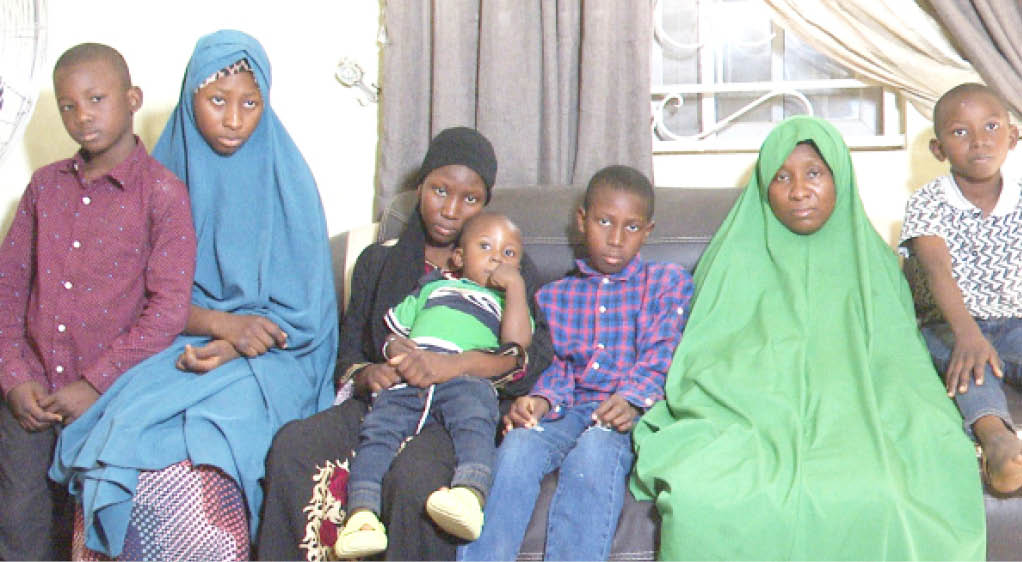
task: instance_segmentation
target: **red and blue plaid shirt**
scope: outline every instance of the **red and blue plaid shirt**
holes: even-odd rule
[[[545,397],[552,405],[546,419],[559,419],[564,409],[591,402],[601,402],[618,392],[642,412],[664,397],[665,377],[688,316],[689,304],[694,288],[690,274],[681,265],[658,262],[642,262],[637,255],[619,274],[603,275],[583,260],[577,260],[578,271],[565,278],[547,284],[537,292],[536,298],[548,321],[555,353],[552,363],[541,375],[530,394]]]

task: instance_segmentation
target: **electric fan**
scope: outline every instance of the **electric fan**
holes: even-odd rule
[[[0,162],[11,145],[18,141],[32,113],[38,94],[38,75],[44,63],[45,53],[46,9],[45,0],[1,0],[0,5]]]

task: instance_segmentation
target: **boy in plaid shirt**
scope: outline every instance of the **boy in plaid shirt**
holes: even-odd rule
[[[577,226],[584,238],[587,258],[577,261],[577,270],[565,278],[548,284],[535,295],[548,320],[556,355],[529,395],[518,399],[503,420],[507,434],[499,449],[490,496],[485,507],[485,523],[480,539],[459,549],[459,560],[510,560],[516,557],[540,490],[540,482],[547,473],[560,468],[558,487],[550,507],[545,560],[607,560],[623,502],[627,477],[633,461],[630,430],[638,416],[663,397],[665,375],[682,332],[694,286],[688,272],[678,264],[640,261],[639,250],[653,229],[653,187],[643,174],[627,166],[612,166],[597,172],[588,184],[583,206],[578,209]]]

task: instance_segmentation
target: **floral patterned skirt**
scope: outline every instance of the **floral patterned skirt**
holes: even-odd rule
[[[118,560],[248,560],[250,544],[245,502],[239,487],[234,481],[216,468],[205,466],[193,467],[187,460],[159,471],[141,472],[124,545]],[[80,504],[75,510],[72,560],[96,561],[111,559],[85,546],[85,522]]]

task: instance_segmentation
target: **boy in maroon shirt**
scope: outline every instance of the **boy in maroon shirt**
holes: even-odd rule
[[[57,104],[66,131],[82,148],[72,157],[36,170],[21,200],[12,225],[0,249],[0,389],[3,393],[0,425],[0,559],[66,559],[70,535],[63,519],[66,494],[45,478],[59,427],[76,419],[127,369],[166,346],[186,326],[195,258],[195,237],[186,185],[149,155],[133,131],[133,116],[142,104],[142,90],[132,85],[126,63],[117,51],[104,45],[89,43],[70,48],[56,61],[53,76]]]

